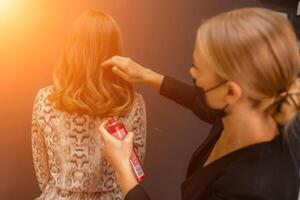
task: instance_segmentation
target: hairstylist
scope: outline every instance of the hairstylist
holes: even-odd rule
[[[234,200],[238,199],[249,200],[297,200],[299,192],[299,179],[300,151],[299,130],[293,121],[299,119],[298,113],[300,101],[300,82],[297,76],[300,65],[299,53],[297,47],[297,39],[290,23],[276,12],[259,8],[246,8],[223,13],[207,21],[198,28],[195,48],[193,57],[194,63],[190,71],[191,76],[195,79],[196,89],[169,77],[161,75],[136,63],[130,59],[116,56],[105,62],[102,67],[113,66],[112,71],[129,82],[142,82],[155,88],[164,96],[192,110],[200,119],[213,124],[210,134],[194,153],[189,164],[186,178],[181,187],[183,200]],[[146,200],[150,199],[145,189],[136,182],[129,161],[132,150],[132,132],[123,141],[119,141],[110,136],[105,129],[106,123],[103,123],[100,128],[102,139],[102,150],[108,160],[114,168],[122,190],[126,200]]]

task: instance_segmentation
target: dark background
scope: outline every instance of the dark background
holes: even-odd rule
[[[51,84],[51,74],[55,63],[63,48],[70,26],[76,17],[89,9],[94,9],[104,11],[112,15],[120,24],[122,31],[127,55],[149,67],[164,74],[170,75],[188,83],[192,83],[188,73],[191,62],[196,30],[202,19],[230,9],[248,6],[263,6],[286,12],[296,25],[296,1],[280,1],[236,0],[153,0],[149,1],[133,0],[95,0],[89,1],[71,0],[67,1],[57,0],[6,0],[14,3],[4,8],[0,8],[0,135],[0,200],[32,200],[40,194],[35,177],[32,163],[30,131],[32,106],[34,98],[39,88]],[[185,173],[191,154],[204,139],[209,129],[209,125],[200,121],[189,111],[165,99],[152,90],[138,84],[137,89],[145,97],[147,109],[148,127],[147,153],[145,167],[147,176],[144,184],[153,199],[165,199],[180,200],[180,184],[184,179]]]

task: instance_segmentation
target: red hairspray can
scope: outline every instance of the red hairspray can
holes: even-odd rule
[[[127,132],[123,123],[116,121],[113,117],[109,117],[111,118],[108,118],[108,122],[107,129],[110,134],[116,138],[120,140],[122,140],[126,137],[127,133]],[[145,174],[141,164],[134,150],[130,158],[130,162],[136,177],[138,182],[141,182],[144,178]]]

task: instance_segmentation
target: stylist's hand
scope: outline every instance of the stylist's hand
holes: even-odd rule
[[[119,140],[115,138],[108,133],[106,129],[107,121],[104,121],[99,127],[101,138],[102,138],[101,145],[102,152],[108,161],[114,169],[122,192],[124,196],[132,189],[138,184],[132,168],[130,162],[130,158],[133,152],[133,133],[129,132],[123,140]]]
[[[113,73],[114,73],[123,79],[131,83],[134,83],[139,82],[147,84],[159,90],[160,87],[163,80],[164,76],[149,69],[137,63],[131,59],[126,57],[118,56],[114,56],[109,59],[105,61],[101,64],[101,67],[106,68],[111,68]]]
[[[102,140],[101,142],[101,146],[102,152],[106,158],[116,171],[121,170],[122,170],[123,165],[125,165],[128,163],[133,152],[133,133],[129,132],[126,137],[122,140],[119,140],[110,135],[106,129],[107,121],[104,121],[100,126],[99,128]]]

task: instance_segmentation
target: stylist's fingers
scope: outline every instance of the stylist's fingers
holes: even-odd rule
[[[101,64],[101,67],[105,68],[114,67],[112,66],[117,66],[117,67],[121,68],[121,70],[125,71],[129,68],[127,66],[130,64],[131,60],[131,59],[127,57],[118,56],[114,56],[105,61]]]
[[[122,65],[123,65],[123,61],[122,57],[118,56],[114,56],[110,58],[102,63],[101,66],[102,67],[105,69],[115,66],[119,66],[118,67]]]
[[[107,121],[108,120],[106,120],[102,122],[99,128],[101,138],[103,142],[103,143],[107,143],[112,137],[108,132],[106,129]]]
[[[114,57],[113,55],[113,59],[118,60],[124,62],[122,61],[131,60],[127,57],[115,55]]]
[[[115,66],[112,68],[112,72],[126,81],[130,82],[131,80],[129,76],[127,76],[129,75],[125,73],[121,70],[119,70],[121,69]]]
[[[131,132],[129,132],[124,139],[124,143],[125,142],[128,144],[132,145],[133,143],[134,134]]]

